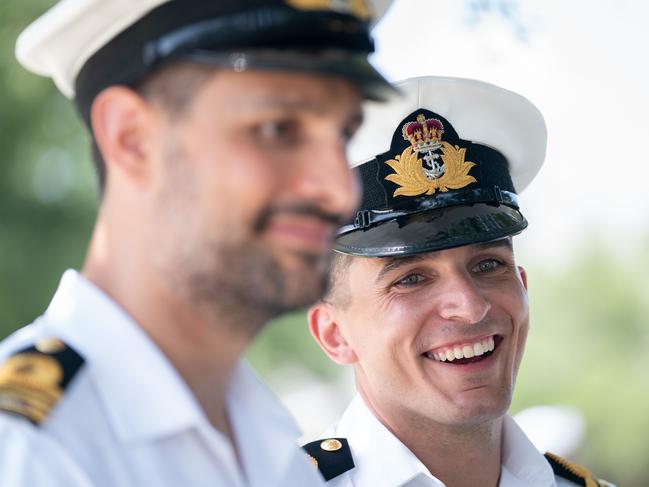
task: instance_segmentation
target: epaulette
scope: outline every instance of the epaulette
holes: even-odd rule
[[[317,467],[326,481],[328,481],[350,470],[355,467],[349,445],[345,438],[329,438],[327,439],[314,441],[303,446],[303,448],[307,453],[312,464]]]
[[[550,464],[555,474],[556,475],[579,485],[586,487],[615,487],[614,484],[607,481],[595,478],[589,470],[582,466],[571,462],[561,456],[548,452],[546,452],[544,456]]]
[[[0,367],[0,412],[7,412],[25,417],[36,425],[40,424],[46,419],[61,397],[65,389],[83,364],[84,360],[76,351],[57,338],[49,338],[38,341],[35,345],[16,352]]]

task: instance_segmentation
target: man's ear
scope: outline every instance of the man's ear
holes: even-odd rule
[[[117,172],[138,184],[146,180],[150,168],[147,162],[150,158],[149,149],[152,145],[150,140],[154,117],[151,107],[144,99],[131,89],[121,86],[112,86],[99,93],[93,102],[91,109],[91,123],[94,136],[107,168],[107,172]]]
[[[356,354],[345,337],[335,317],[335,312],[333,308],[329,303],[323,302],[318,302],[309,309],[307,317],[311,334],[315,340],[332,361],[342,365],[352,364],[358,361]]]
[[[519,273],[521,277],[522,282],[525,289],[527,290],[528,288],[527,276],[526,271],[522,266],[518,266]]]

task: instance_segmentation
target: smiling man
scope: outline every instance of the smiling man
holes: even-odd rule
[[[214,486],[303,487],[322,483],[295,443],[298,434],[291,419],[240,358],[263,324],[280,313],[305,306],[321,297],[327,277],[329,248],[337,227],[357,207],[358,189],[346,164],[346,143],[361,121],[361,100],[384,98],[392,88],[366,61],[373,46],[368,30],[374,17],[386,10],[388,2],[308,0],[63,0],[30,26],[17,41],[17,56],[26,68],[52,78],[63,94],[72,99],[92,134],[101,195],[96,224],[81,273],[67,270],[46,313],[0,344],[0,486]]]
[[[311,333],[331,360],[354,367],[358,396],[324,438],[304,447],[331,487],[485,487],[599,485],[586,470],[557,457],[540,454],[507,414],[529,330],[526,271],[516,264],[511,239],[528,225],[519,209],[517,192],[527,187],[540,168],[545,155],[546,129],[542,116],[526,98],[486,83],[471,80],[429,77],[410,80],[399,85],[405,98],[367,109],[367,124],[360,132],[352,149],[353,160],[364,161],[358,168],[365,197],[353,222],[340,228],[328,295],[308,312]]]

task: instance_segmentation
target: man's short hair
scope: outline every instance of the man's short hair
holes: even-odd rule
[[[351,298],[350,287],[347,274],[350,266],[355,257],[354,256],[337,252],[332,252],[332,256],[330,264],[330,270],[328,286],[323,300],[342,309],[347,308],[351,303]]]

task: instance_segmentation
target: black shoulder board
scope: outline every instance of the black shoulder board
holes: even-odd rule
[[[16,352],[5,361],[0,367],[0,412],[7,412],[25,417],[35,424],[40,424],[46,419],[61,397],[66,387],[84,363],[83,358],[74,350],[57,338],[48,338],[39,341],[35,345]]]
[[[612,484],[604,480],[601,480],[594,478],[591,472],[583,466],[573,463],[558,455],[548,452],[546,452],[544,456],[550,464],[555,474],[576,484],[586,487],[614,487]]]
[[[326,438],[309,443],[303,446],[303,448],[309,456],[311,461],[319,470],[326,481],[328,481],[355,467],[348,442],[345,438]]]

